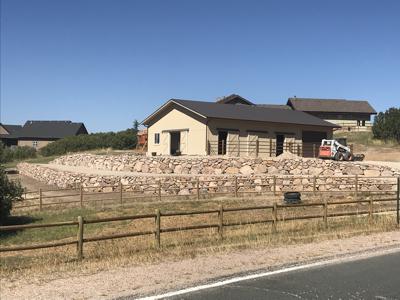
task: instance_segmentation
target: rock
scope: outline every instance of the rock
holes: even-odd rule
[[[136,163],[134,169],[134,171],[139,172],[141,172],[143,164],[143,162],[140,162],[140,161]]]
[[[181,189],[178,193],[178,195],[190,195],[190,193],[189,189]]]
[[[366,169],[364,172],[364,176],[371,177],[379,177],[381,174],[382,173],[378,170],[376,170]]]
[[[349,166],[351,167],[347,167],[343,170],[343,174],[346,175],[363,175],[364,171],[358,166]]]
[[[236,167],[228,167],[225,171],[226,174],[237,174],[239,173],[239,169]]]
[[[262,174],[267,172],[267,167],[265,165],[261,164],[257,164],[254,169],[254,173],[257,174]]]
[[[182,174],[183,167],[180,165],[176,165],[174,168],[173,173],[178,174]]]
[[[149,166],[146,164],[145,163],[142,167],[142,170],[140,170],[144,173],[149,173]]]
[[[393,172],[389,170],[384,170],[381,172],[381,176],[391,176],[389,177],[393,176]]]
[[[244,175],[249,175],[254,173],[253,169],[249,166],[247,165],[240,168],[240,173]]]
[[[214,173],[215,175],[219,175],[222,174],[222,169],[218,168],[216,168],[215,170],[214,168]]]
[[[280,171],[274,166],[270,166],[272,167],[268,167],[268,169],[267,173],[273,175],[280,174]]]

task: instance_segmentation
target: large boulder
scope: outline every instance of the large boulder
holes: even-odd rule
[[[227,169],[226,167],[225,173],[228,174],[237,174],[239,173],[239,169],[236,167],[228,167]]]
[[[240,168],[240,173],[244,175],[250,175],[254,173],[253,169],[250,166],[246,165]]]
[[[265,165],[261,164],[257,164],[254,169],[254,173],[258,174],[262,174],[267,172],[267,167]]]
[[[374,169],[366,169],[364,172],[364,176],[373,177],[379,177],[381,174],[380,170]]]

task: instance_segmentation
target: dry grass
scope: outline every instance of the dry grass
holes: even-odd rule
[[[264,248],[301,243],[307,243],[329,239],[338,239],[356,235],[395,230],[395,214],[380,214],[370,219],[360,216],[329,219],[329,228],[325,228],[322,219],[278,222],[277,233],[273,232],[271,224],[224,227],[224,238],[221,240],[216,229],[195,230],[161,234],[161,249],[156,249],[154,235],[149,236],[85,243],[84,248],[85,260],[77,262],[76,257],[76,246],[71,246],[11,253],[2,253],[0,263],[3,276],[18,278],[20,276],[38,276],[52,273],[66,276],[70,272],[76,271],[92,273],[112,267],[163,261],[167,259],[174,260],[201,255],[207,255],[247,248]],[[136,214],[152,212],[160,207],[160,203],[152,203],[145,205],[139,204],[134,208],[127,209],[94,211],[90,209],[43,213],[32,215],[41,222],[54,222],[74,219],[78,215],[83,215],[87,218],[98,218],[110,216]],[[23,241],[40,242],[40,241],[72,239],[76,239],[76,227],[62,228],[34,229],[19,232],[12,236],[2,237],[2,245],[19,244]],[[92,236],[154,229],[154,220],[149,219],[85,225],[85,237]],[[202,224],[217,223],[217,214],[174,217],[162,217],[162,228]],[[256,211],[224,213],[224,223],[238,221],[271,219],[271,210],[258,210]],[[219,201],[211,200],[199,203],[198,201],[163,204],[162,210],[169,211],[215,208]],[[278,216],[282,219],[295,215],[312,214],[322,214],[321,209],[299,209],[282,211]],[[250,199],[246,201],[241,200],[231,201],[229,206],[247,206],[253,204],[260,204],[260,199]],[[358,205],[350,205],[338,210],[365,210],[365,207]],[[379,209],[388,208],[381,205]]]

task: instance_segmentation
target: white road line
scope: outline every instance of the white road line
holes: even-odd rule
[[[357,260],[393,253],[400,251],[400,248],[393,249],[385,250],[372,253],[351,256],[334,259],[307,264],[290,267],[277,270],[254,274],[241,276],[232,278],[226,280],[218,281],[213,283],[196,286],[176,291],[169,292],[164,294],[157,295],[146,297],[136,299],[139,300],[154,300],[166,298],[180,295],[198,291],[222,286],[237,282],[260,278],[301,270],[334,264],[350,261]]]

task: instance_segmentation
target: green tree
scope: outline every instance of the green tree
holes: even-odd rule
[[[394,140],[400,143],[400,108],[396,108],[392,107],[384,112],[380,112],[375,118],[374,123],[372,129],[373,134],[375,138],[382,139],[386,141],[389,140]]]
[[[137,132],[139,129],[140,124],[139,123],[137,119],[135,119],[133,123],[133,129]]]
[[[12,201],[15,199],[20,199],[22,195],[23,191],[21,184],[10,181],[7,176],[5,172],[4,167],[0,165],[0,225],[4,224],[9,216],[12,206]]]

